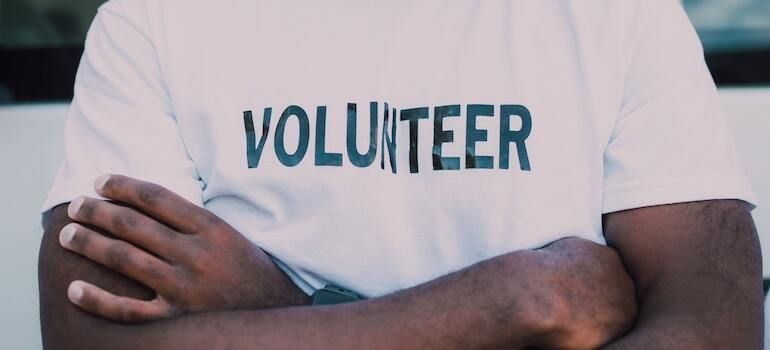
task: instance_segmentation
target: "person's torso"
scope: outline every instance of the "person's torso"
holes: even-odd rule
[[[333,283],[373,296],[408,287],[505,252],[538,247],[563,236],[577,236],[601,242],[602,170],[603,154],[620,107],[623,83],[623,1],[601,1],[576,4],[571,1],[255,1],[251,0],[199,1],[168,0],[151,6],[159,57],[185,145],[204,183],[204,205],[282,262],[284,267],[306,290]]]

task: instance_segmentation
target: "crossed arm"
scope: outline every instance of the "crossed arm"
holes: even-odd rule
[[[762,259],[755,227],[746,203],[737,201],[721,200],[688,203],[639,209],[608,215],[604,219],[605,234],[610,245],[617,248],[636,283],[640,306],[639,315],[633,332],[606,348],[611,349],[763,349],[763,326]]]
[[[101,264],[113,267],[106,268],[80,256],[99,232],[121,231],[104,222],[86,216],[100,210],[118,208],[106,206],[107,202],[89,200],[80,205],[79,213],[68,213],[64,205],[49,213],[40,258],[41,319],[45,348],[286,348],[296,349],[329,346],[344,348],[524,348],[531,345],[546,348],[591,348],[605,343],[625,330],[635,310],[624,296],[624,272],[610,252],[583,242],[560,243],[538,252],[515,252],[494,258],[420,286],[373,300],[328,307],[268,307],[302,304],[308,301],[271,265],[260,270],[261,285],[266,286],[269,303],[244,309],[227,303],[228,298],[221,298],[219,307],[209,309],[186,301],[166,309],[171,319],[138,325],[115,323],[85,312],[108,313],[96,304],[73,305],[67,298],[68,287],[73,280],[85,280],[116,294],[148,300],[158,300],[154,291],[123,276],[131,271],[112,272],[121,259],[104,259]],[[756,236],[748,211],[740,201],[717,201],[638,209],[606,216],[606,238],[620,253],[638,288],[640,315],[633,331],[608,347],[617,349],[654,348],[668,349],[761,348],[762,328],[760,261]],[[128,179],[109,181],[110,194],[136,206],[159,205],[157,199],[148,204],[140,189]],[[95,230],[91,236],[80,229],[68,251],[60,247],[60,232],[73,216]],[[174,198],[151,186],[153,194]],[[271,286],[281,291],[270,294]],[[142,316],[130,313],[126,318]]]

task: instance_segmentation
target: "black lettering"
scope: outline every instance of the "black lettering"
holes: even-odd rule
[[[370,102],[370,118],[369,147],[366,154],[362,154],[358,152],[356,143],[357,137],[357,115],[355,103],[348,103],[347,108],[347,152],[351,163],[358,167],[369,167],[374,161],[376,156],[378,123],[377,119],[378,107],[376,102]]]
[[[434,108],[434,132],[433,153],[432,157],[434,170],[458,170],[460,167],[460,157],[442,157],[442,147],[443,143],[452,142],[454,141],[454,131],[445,131],[443,128],[443,119],[447,117],[456,117],[460,115],[460,105],[450,105],[446,106],[438,106]]]
[[[472,104],[467,106],[466,125],[466,169],[478,168],[485,169],[493,169],[493,157],[489,156],[481,156],[476,154],[476,143],[480,141],[487,141],[487,130],[480,130],[476,128],[476,119],[480,116],[490,117],[494,115],[494,108],[492,105]]]
[[[342,155],[339,153],[327,153],[325,148],[326,126],[326,106],[318,106],[317,111],[315,141],[315,166],[342,166]]]
[[[300,106],[292,105],[285,109],[280,118],[276,129],[275,144],[275,151],[279,161],[285,166],[292,167],[300,163],[306,153],[308,147],[309,129],[309,123],[307,114]],[[297,117],[299,124],[299,132],[298,145],[296,150],[293,154],[289,154],[286,150],[284,140],[286,124],[288,119],[293,116]]]
[[[256,145],[255,127],[253,122],[252,111],[244,111],[243,113],[246,138],[246,142],[247,164],[248,168],[257,168],[268,135],[271,117],[272,108],[265,108],[263,119],[262,134],[258,145]]]
[[[384,169],[386,144],[389,157],[392,173],[396,174],[397,169],[396,156],[396,138],[397,122],[396,120],[397,110],[393,107],[393,119],[391,125],[391,133],[389,136],[387,132],[387,127],[389,119],[389,107],[388,103],[384,103],[384,117],[382,133],[381,169]]]
[[[410,173],[419,173],[418,154],[418,143],[419,125],[418,123],[420,119],[429,119],[429,111],[428,107],[418,107],[420,108],[406,109],[402,110],[401,113],[400,120],[402,121],[409,120],[409,129],[410,133],[409,137],[410,141],[410,149],[409,153],[410,165]]]
[[[530,171],[531,167],[525,143],[525,140],[530,136],[532,126],[531,113],[525,106],[519,105],[501,105],[500,112],[500,153],[499,168],[504,169],[509,169],[509,147],[512,142],[516,144],[520,166],[520,169],[524,171]],[[518,116],[521,121],[521,129],[516,131],[510,130],[510,116]]]

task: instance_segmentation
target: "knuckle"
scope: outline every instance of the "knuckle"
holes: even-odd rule
[[[164,226],[160,226],[156,231],[158,235],[162,236],[163,239],[170,242],[174,242],[180,238],[180,234]]]
[[[116,242],[109,247],[106,254],[107,261],[110,266],[120,271],[124,271],[126,267],[131,261],[130,249],[127,244],[122,242]]]
[[[187,273],[187,278],[192,278],[193,276],[203,274],[208,269],[212,266],[209,261],[208,256],[201,253],[197,253],[194,259],[189,263],[189,267]]]
[[[156,225],[148,220],[147,225],[140,221],[139,226],[143,232],[150,234],[157,237],[162,243],[164,250],[172,247],[179,247],[177,242],[179,239],[180,234],[177,233],[172,230],[167,228],[162,225]],[[179,253],[184,252],[185,249],[173,249],[174,253]]]
[[[112,217],[111,223],[113,228],[119,231],[124,231],[130,229],[134,227],[138,224],[139,220],[136,214],[129,212],[131,211],[121,210],[118,214]]]
[[[158,185],[148,184],[141,187],[138,192],[138,196],[140,201],[149,206],[153,206],[157,204],[164,197],[165,193],[165,189]]]
[[[206,210],[200,211],[202,212],[195,214],[199,216],[197,222],[199,223],[195,226],[193,234],[198,234],[205,233],[215,231],[222,229],[223,221],[218,217],[212,213]]]
[[[197,236],[191,237],[185,237],[185,240],[190,243],[185,245],[187,248],[180,252],[180,258],[187,262],[192,266],[193,266],[203,259],[206,259],[204,254],[208,249],[204,240]]]
[[[223,222],[220,218],[210,212],[206,211],[205,210],[203,214],[205,224],[210,228],[217,228],[221,226]]]
[[[157,264],[150,262],[152,261],[147,261],[144,265],[144,269],[150,278],[156,281],[166,281],[170,280],[166,277],[168,276],[167,271]]]

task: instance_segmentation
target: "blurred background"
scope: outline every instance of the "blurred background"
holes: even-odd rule
[[[50,186],[61,158],[62,129],[86,32],[101,0],[0,0],[0,170],[0,188],[4,198],[0,203],[0,217],[3,223],[0,236],[5,241],[0,256],[1,297],[0,308],[0,349],[41,349],[39,332],[37,288],[37,251],[42,232],[38,212]],[[762,239],[766,277],[770,275],[770,139],[767,135],[770,130],[770,0],[683,0],[684,5],[703,40],[707,60],[720,90],[720,96],[730,119],[739,152],[755,190],[764,205],[753,212]]]

